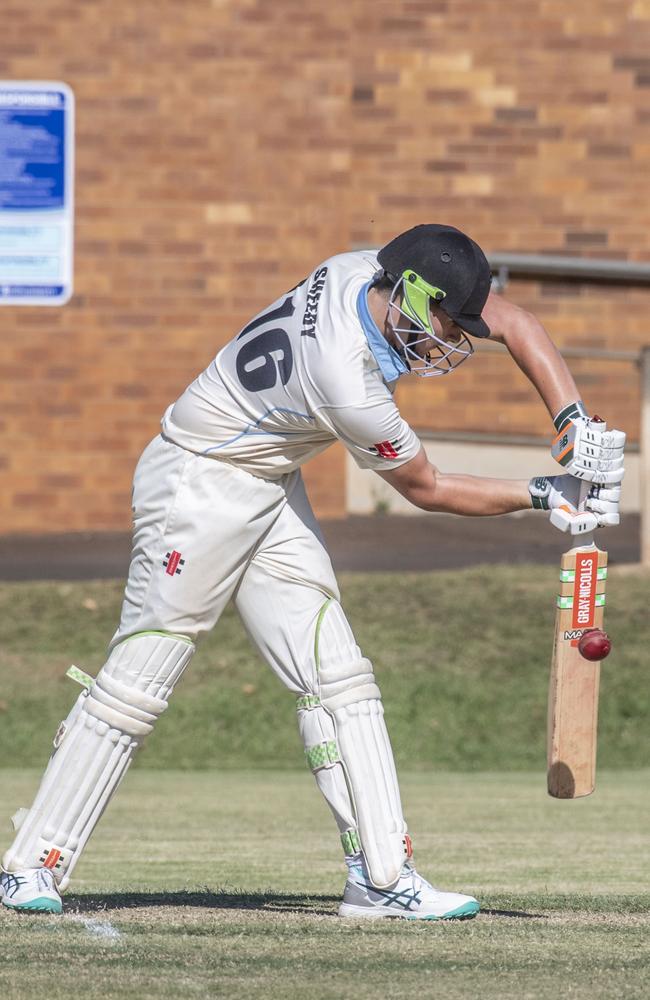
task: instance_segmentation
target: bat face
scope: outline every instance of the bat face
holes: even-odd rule
[[[592,544],[572,548],[563,555],[561,562],[548,712],[548,793],[556,798],[573,798],[590,794],[594,790],[597,734],[597,722],[600,663],[584,659],[577,646],[586,628],[602,628],[607,572],[607,554]]]

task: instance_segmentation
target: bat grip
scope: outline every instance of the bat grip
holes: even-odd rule
[[[585,509],[586,500],[588,497],[591,487],[591,483],[583,480],[580,485],[578,501],[578,511],[582,513]],[[590,546],[595,544],[594,535],[593,531],[581,536],[581,544],[585,546]]]
[[[578,510],[582,513],[585,509],[585,504],[592,484],[583,480],[580,485],[578,506]],[[595,414],[591,419],[592,423],[601,425],[601,429],[603,432],[606,428],[606,422],[599,415]],[[594,532],[592,531],[584,536],[584,545],[595,545]]]

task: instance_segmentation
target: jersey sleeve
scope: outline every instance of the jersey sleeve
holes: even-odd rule
[[[318,419],[346,446],[360,468],[384,471],[403,465],[418,454],[421,444],[417,436],[401,415],[391,396],[388,394],[370,399],[361,404],[341,406],[322,406],[317,413]]]

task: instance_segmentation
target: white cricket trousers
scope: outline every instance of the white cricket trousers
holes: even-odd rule
[[[212,628],[231,597],[255,645],[287,688],[298,696],[298,723],[308,762],[337,822],[345,854],[357,854],[362,845],[373,884],[383,887],[393,884],[410,849],[380,696],[369,661],[363,658],[341,608],[335,577],[298,471],[275,481],[262,480],[224,462],[190,452],[159,436],[147,446],[136,468],[133,493],[134,541],[120,624],[110,646],[116,648],[89,694],[81,696],[64,724],[62,740],[47,769],[35,801],[5,858],[9,871],[45,863],[59,864],[60,885],[64,886],[108,800],[122,778],[141,739],[167,705],[161,682],[173,690],[172,673],[179,675],[188,659],[188,644],[171,640],[177,659],[169,661],[169,638],[147,639],[142,633],[168,633],[195,641]],[[167,642],[161,662],[152,664],[151,642],[157,647]]]
[[[297,695],[313,692],[317,685],[314,640],[319,612],[328,597],[340,598],[331,562],[305,492],[299,470],[273,481],[261,479],[222,461],[189,452],[159,435],[146,448],[136,468],[133,490],[134,541],[131,562],[119,626],[110,647],[137,632],[160,631],[182,634],[195,641],[214,627],[231,597],[253,642],[284,684]]]

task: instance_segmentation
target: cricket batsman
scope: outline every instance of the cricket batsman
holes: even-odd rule
[[[565,363],[536,317],[490,292],[490,267],[478,244],[449,225],[424,224],[398,235],[377,253],[365,250],[333,256],[246,324],[164,414],[161,433],[146,447],[135,472],[133,495],[133,550],[120,620],[105,663],[92,684],[84,689],[56,733],[53,752],[32,807],[13,817],[17,835],[3,857],[0,890],[3,904],[13,910],[62,912],[61,896],[88,840],[139,747],[164,711],[201,637],[215,626],[226,604],[232,599],[254,644],[296,699],[298,724],[308,764],[336,820],[348,872],[339,916],[362,918],[398,917],[430,920],[474,917],[480,905],[471,895],[436,889],[415,870],[375,668],[360,650],[341,604],[332,566],[302,483],[300,466],[339,439],[362,468],[373,470],[418,508],[470,516],[502,514],[532,508],[553,512],[556,526],[573,531],[618,523],[625,435],[590,419]],[[429,462],[419,439],[400,414],[392,393],[402,375],[430,379],[433,386],[472,356],[474,339],[489,338],[504,344],[543,401],[557,429],[552,451],[564,474],[527,481],[445,474]],[[582,484],[589,483],[586,501],[578,503]]]

